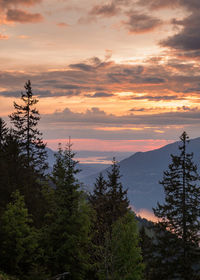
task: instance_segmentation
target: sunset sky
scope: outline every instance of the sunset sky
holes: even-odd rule
[[[200,137],[200,32],[200,0],[115,0],[111,1],[75,0],[0,0],[0,96],[1,116],[7,121],[7,115],[13,111],[13,100],[19,102],[18,98],[25,82],[30,78],[35,95],[39,97],[38,109],[41,115],[40,128],[50,147],[56,147],[58,142],[71,136],[76,150],[125,151],[143,151],[156,148],[176,140],[185,129],[191,138]]]

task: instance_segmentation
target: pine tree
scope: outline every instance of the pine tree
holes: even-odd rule
[[[89,262],[88,248],[90,225],[90,212],[83,193],[79,190],[80,186],[75,177],[75,174],[79,171],[76,167],[77,163],[74,159],[74,154],[71,149],[71,143],[69,142],[64,152],[60,146],[59,148],[52,174],[52,181],[55,187],[54,202],[55,207],[50,214],[50,222],[47,229],[44,232],[44,237],[46,245],[46,260],[47,266],[52,273],[54,275],[66,272],[70,272],[70,279],[75,280],[82,280],[88,268]]]
[[[154,262],[152,261],[153,257],[153,252],[154,254],[153,247],[153,237],[150,235],[152,234],[149,228],[153,229],[153,223],[150,223],[150,221],[148,226],[146,226],[142,225],[139,232],[140,238],[140,243],[142,258],[144,265],[144,279],[147,280],[156,280],[156,278],[152,277],[153,272],[152,272],[154,269]]]
[[[42,140],[42,133],[37,129],[37,125],[40,118],[39,113],[35,106],[38,102],[38,99],[34,98],[32,90],[30,79],[25,85],[25,93],[21,92],[21,99],[24,104],[20,105],[15,102],[14,103],[15,112],[9,116],[14,126],[14,133],[20,141],[22,153],[26,155],[27,161],[27,167],[31,167],[36,170],[40,173],[43,174],[43,173],[47,167],[46,158],[47,155],[45,149],[45,145]]]
[[[187,153],[188,139],[186,132],[185,132],[180,136],[181,143],[179,147],[180,152],[179,156],[171,155],[172,161],[168,170],[164,172],[163,180],[159,183],[164,186],[165,196],[165,203],[162,205],[158,203],[157,208],[153,209],[155,214],[159,219],[158,228],[158,250],[157,259],[159,268],[159,272],[161,279],[169,279],[169,277],[178,277],[185,280],[193,279],[191,278],[195,275],[193,268],[198,261],[195,256],[195,253],[198,249],[200,238],[199,234],[200,230],[200,224],[199,220],[200,212],[200,188],[198,185],[199,176],[197,172],[197,166],[192,162],[193,154]]]
[[[5,121],[1,118],[0,119],[0,152],[1,152],[4,142],[5,144],[5,139],[7,135],[9,130],[6,125]]]
[[[37,241],[37,235],[35,229],[31,225],[32,221],[25,206],[24,197],[20,195],[19,191],[12,194],[12,202],[9,203],[4,213],[1,218],[0,239],[0,265],[1,269],[10,274],[15,275],[20,275],[20,279],[24,279],[26,275],[29,271],[36,260],[38,244]]]
[[[94,236],[93,240],[96,245],[100,245],[104,244],[105,238],[105,233],[108,229],[107,220],[107,216],[106,214],[108,210],[108,204],[107,187],[107,183],[104,178],[102,174],[101,172],[96,180],[96,182],[94,186],[94,190],[92,194],[90,195],[89,199],[90,203],[96,214],[96,218],[93,225]]]
[[[93,224],[93,229],[94,231],[92,241],[95,248],[92,258],[96,260],[96,273],[94,273],[93,279],[97,279],[97,275],[100,275],[103,270],[105,273],[103,277],[107,277],[106,275],[110,275],[110,270],[109,261],[112,255],[111,249],[112,229],[113,224],[119,219],[123,217],[128,211],[128,207],[129,205],[127,197],[127,190],[124,191],[122,185],[120,181],[120,175],[119,166],[113,158],[113,163],[110,170],[107,174],[109,178],[105,181],[101,173],[96,181],[94,190],[93,194],[90,195],[89,200],[96,214],[96,218]]]
[[[20,146],[18,139],[12,134],[11,130],[5,137],[1,147],[0,156],[0,198],[1,196],[0,205],[0,213],[10,201],[11,194],[17,190],[15,189],[20,189],[21,192],[24,193],[24,189],[27,182],[27,171],[25,167],[24,168],[25,161],[24,157],[21,153]]]
[[[108,171],[107,175],[108,175],[107,185],[108,189],[107,195],[108,197],[108,210],[107,214],[108,218],[107,222],[109,226],[111,226],[115,221],[116,223],[117,219],[122,217],[127,213],[129,205],[129,202],[127,196],[127,190],[123,190],[123,187],[120,181],[121,176],[120,173],[119,166],[114,157],[111,168],[111,171]],[[111,227],[110,228],[110,234],[112,230]]]

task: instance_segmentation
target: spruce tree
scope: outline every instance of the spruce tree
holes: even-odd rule
[[[27,274],[30,270],[37,258],[38,243],[37,240],[37,234],[35,230],[32,226],[32,221],[29,215],[26,207],[24,201],[24,197],[20,195],[19,191],[17,191],[12,194],[12,201],[8,204],[6,209],[1,218],[0,239],[0,268],[4,271],[12,275],[19,275],[21,279],[25,279]]]
[[[22,153],[26,155],[27,163],[26,162],[27,167],[31,167],[39,173],[43,174],[43,173],[47,167],[46,158],[47,155],[45,149],[45,145],[42,140],[42,133],[38,130],[37,126],[40,119],[39,111],[34,107],[39,101],[33,95],[30,79],[24,86],[26,92],[22,92],[21,95],[22,104],[17,104],[15,101],[14,104],[15,112],[10,115],[10,119],[14,126],[14,133],[20,141],[21,149]]]
[[[27,171],[25,167],[24,168],[25,162],[24,156],[21,154],[20,145],[18,139],[12,134],[11,130],[5,137],[1,147],[0,156],[0,198],[1,196],[0,205],[0,213],[10,201],[11,194],[17,190],[15,189],[20,189],[21,192],[24,193],[24,189],[27,182]]]
[[[113,224],[125,215],[127,214],[128,210],[129,203],[127,197],[127,190],[124,191],[122,185],[120,181],[120,173],[119,166],[114,158],[111,166],[111,170],[107,172],[108,177],[106,181],[103,177],[101,173],[96,181],[93,193],[89,198],[90,203],[96,214],[96,218],[93,224],[93,228],[94,232],[92,236],[92,241],[95,248],[93,252],[93,257],[96,261],[96,273],[94,273],[93,279],[99,279],[96,277],[107,277],[101,279],[108,279],[108,276],[111,274],[109,263],[112,256],[111,245],[112,236]],[[102,275],[103,270],[103,276]]]
[[[192,162],[193,154],[187,152],[188,142],[189,138],[185,131],[180,138],[181,142],[179,147],[180,153],[179,155],[171,155],[172,162],[169,166],[168,170],[164,172],[163,179],[160,183],[164,187],[165,195],[165,202],[162,206],[159,202],[154,211],[155,215],[159,218],[159,222],[157,226],[158,232],[157,260],[159,269],[158,273],[162,279],[170,279],[174,277],[179,277],[179,279],[188,280],[195,276],[194,267],[200,260],[196,258],[196,253],[199,248],[200,234],[200,224],[199,220],[200,214],[200,188],[198,184],[199,176],[197,172],[197,166]]]
[[[113,160],[111,167],[111,171],[107,172],[108,179],[107,180],[107,186],[108,190],[107,192],[108,200],[108,204],[107,221],[108,225],[112,225],[113,223],[117,221],[117,219],[122,217],[127,213],[129,205],[129,202],[127,196],[127,190],[123,190],[123,187],[120,181],[121,176],[119,166],[114,157]],[[110,233],[112,231],[110,226]]]
[[[93,193],[89,196],[89,199],[90,203],[96,214],[96,218],[93,225],[93,229],[94,233],[93,236],[93,240],[96,245],[101,245],[104,243],[105,237],[105,233],[108,229],[107,222],[107,216],[106,214],[108,210],[108,204],[107,187],[107,183],[104,178],[101,172],[96,180]]]
[[[6,125],[5,121],[1,118],[0,119],[0,152],[1,152],[3,145],[5,142],[5,140],[9,130]]]
[[[49,224],[44,233],[44,243],[46,247],[46,262],[47,266],[52,273],[54,275],[66,272],[70,272],[70,279],[75,280],[82,280],[88,268],[89,264],[88,246],[89,242],[90,220],[89,218],[90,212],[83,193],[79,190],[80,186],[75,176],[79,171],[76,167],[77,163],[74,159],[74,154],[71,148],[71,143],[69,142],[65,150],[62,150],[61,145],[56,156],[56,162],[53,168],[52,176],[51,178],[55,188],[54,201],[55,208],[50,210],[50,214]]]

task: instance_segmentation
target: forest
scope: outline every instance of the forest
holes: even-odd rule
[[[160,186],[165,192],[165,201],[162,205],[159,201],[153,211],[157,219],[156,223],[140,218],[131,210],[128,199],[128,190],[120,182],[121,175],[118,163],[114,158],[106,179],[101,173],[97,178],[92,192],[86,192],[76,177],[77,173],[81,172],[77,167],[77,163],[70,138],[64,147],[59,144],[55,163],[50,173],[48,168],[46,146],[38,127],[40,117],[37,107],[38,99],[34,95],[30,81],[27,81],[19,103],[14,102],[14,111],[9,117],[9,125],[0,117],[0,280],[48,280],[59,279],[84,280],[200,280],[200,179],[197,168],[193,161],[193,154],[187,152],[189,137],[185,131],[180,137],[180,145],[176,155],[171,155],[170,163],[168,169],[164,171]]]

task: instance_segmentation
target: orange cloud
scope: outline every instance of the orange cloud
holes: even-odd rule
[[[6,35],[0,34],[0,40],[7,40],[9,37]]]
[[[66,27],[70,26],[66,23],[64,22],[61,22],[57,23],[57,26],[62,27]]]

